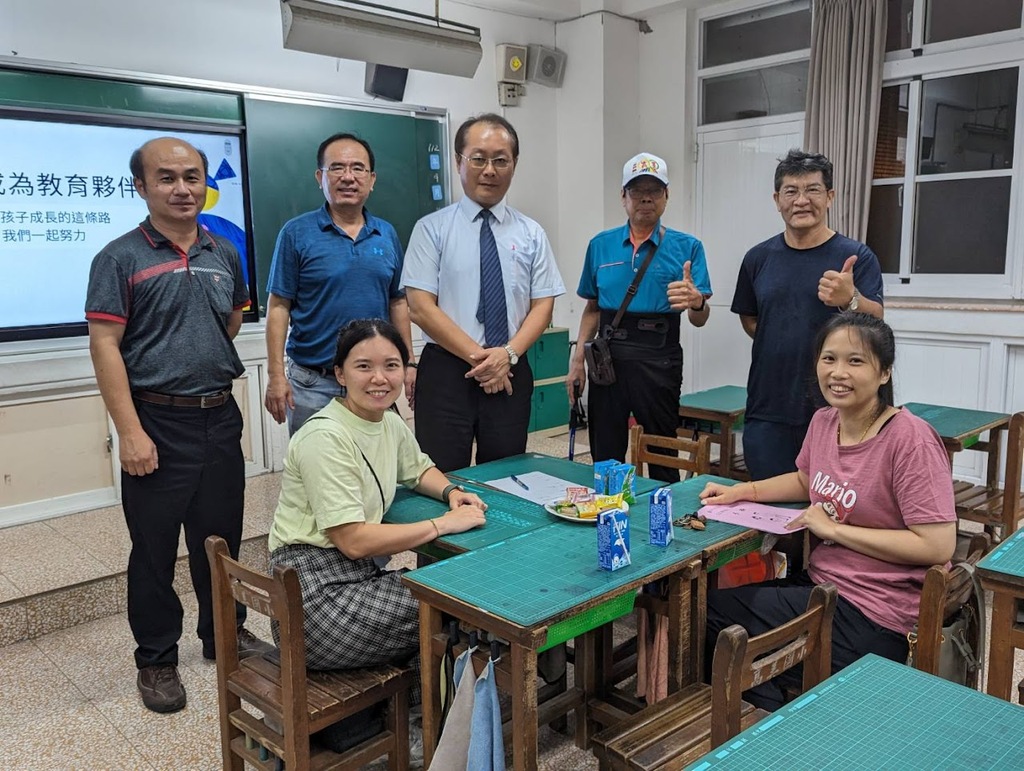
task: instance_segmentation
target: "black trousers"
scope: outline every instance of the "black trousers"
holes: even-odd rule
[[[525,453],[533,389],[533,374],[525,356],[511,369],[513,394],[486,394],[476,380],[464,378],[471,367],[461,359],[435,344],[427,344],[419,360],[416,389],[415,434],[421,448],[444,473],[469,466],[472,461],[472,446],[476,440],[476,464]]]
[[[807,573],[795,577],[729,589],[708,591],[705,663],[705,679],[710,681],[714,648],[719,632],[733,624],[741,624],[752,637],[788,622],[805,611],[814,585]],[[832,653],[831,670],[833,674],[870,652],[898,662],[905,662],[908,654],[908,643],[905,635],[881,626],[867,618],[858,608],[840,596],[837,600],[832,629]],[[783,674],[745,692],[743,698],[755,706],[773,712],[783,705],[786,689],[802,690],[802,665],[797,665]]]
[[[592,458],[596,461],[614,459],[624,462],[628,445],[628,423],[631,412],[646,433],[675,438],[680,423],[679,412],[679,399],[682,380],[682,351],[678,344],[651,349],[645,357],[635,351],[625,356],[619,355],[619,346],[613,344],[612,349],[616,378],[612,385],[602,386],[589,383],[589,433]],[[648,471],[649,478],[669,483],[679,481],[679,470],[663,466],[650,465]],[[670,454],[659,448],[658,453]]]
[[[757,419],[746,419],[743,428],[743,447],[745,462],[752,479],[756,481],[796,471],[796,459],[802,447],[808,424],[796,426]]]
[[[157,447],[159,468],[151,474],[137,478],[122,471],[122,502],[132,542],[127,574],[129,623],[138,646],[134,654],[138,668],[156,665],[177,665],[184,610],[172,586],[180,532],[184,526],[192,583],[197,595],[199,614],[197,633],[206,650],[212,651],[214,639],[210,568],[203,541],[212,534],[226,539],[232,557],[237,557],[241,539],[244,502],[244,461],[240,444],[243,418],[234,399],[229,399],[223,406],[209,409],[172,407],[134,401],[143,428]],[[246,619],[244,606],[235,605],[239,626]]]

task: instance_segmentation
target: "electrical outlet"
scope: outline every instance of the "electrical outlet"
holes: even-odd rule
[[[517,84],[500,82],[498,85],[498,100],[500,106],[519,106],[519,93]]]

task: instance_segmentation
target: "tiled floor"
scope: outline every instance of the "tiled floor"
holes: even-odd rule
[[[114,574],[125,569],[129,544],[118,507],[0,531],[0,603],[43,591],[20,622],[29,624],[35,633],[64,626],[75,607],[85,603],[101,603],[92,609],[97,619],[0,648],[0,768],[28,771],[59,771],[85,769],[217,769],[220,763],[214,664],[202,659],[200,645],[194,634],[196,603],[193,595],[183,594],[186,632],[180,645],[180,673],[188,693],[188,708],[171,716],[148,712],[141,704],[135,686],[135,670],[131,654],[134,646],[123,609],[123,577]],[[570,739],[543,728],[541,735],[541,770],[554,771],[597,769],[593,756],[574,747]],[[248,480],[246,537],[266,534],[280,482],[278,474]],[[565,456],[566,436],[532,437],[530,449]],[[259,635],[269,640],[269,629],[257,618],[248,625]],[[71,593],[55,593],[58,586],[86,581]],[[1018,655],[1015,682],[1024,674],[1024,655]],[[0,640],[9,621],[0,605]],[[585,438],[581,432],[578,450],[586,453]]]

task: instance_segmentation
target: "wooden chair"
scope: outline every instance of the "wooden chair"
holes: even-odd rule
[[[678,437],[667,437],[645,433],[642,425],[631,426],[629,439],[631,448],[630,461],[636,468],[637,475],[645,476],[645,463],[675,468],[693,475],[708,474],[710,467],[710,438],[706,435],[701,435],[695,440]],[[652,448],[661,448],[676,451],[677,455],[663,455],[652,451]]]
[[[225,540],[213,535],[205,543],[212,570],[219,712],[224,770],[243,771],[243,761],[260,770],[306,771],[314,767],[352,771],[387,753],[390,771],[405,771],[408,767],[408,690],[416,678],[412,669],[387,666],[353,670],[307,671],[305,663],[304,619],[298,575],[293,568],[277,566],[271,577],[248,569],[230,557]],[[388,705],[385,729],[342,753],[310,746],[310,735],[383,701]],[[279,664],[259,656],[238,660],[235,600],[279,623],[281,647]],[[264,713],[262,721],[242,708],[243,700]]]
[[[942,566],[935,565],[927,571],[921,596],[913,660],[914,668],[936,675],[940,674],[941,645],[943,628],[962,607],[968,606],[972,611],[967,631],[967,637],[976,653],[981,652],[982,635],[984,620],[978,598],[975,592],[971,573],[961,565],[955,565],[948,571]],[[966,558],[960,561],[974,566],[989,551],[990,539],[986,533],[975,533],[971,539]],[[968,675],[967,687],[977,688],[981,672],[980,668]]]
[[[1009,424],[1005,460],[1003,489],[998,488],[993,481],[989,485],[975,486],[967,482],[955,481],[954,486],[957,514],[959,518],[983,523],[990,532],[993,527],[1000,527],[1000,538],[1005,539],[1017,529],[1024,506],[1024,497],[1021,492],[1022,472],[1024,468],[1024,411],[1012,415]],[[998,478],[994,474],[990,479]]]
[[[682,768],[769,714],[741,700],[742,692],[803,662],[803,690],[809,689],[829,676],[831,665],[831,626],[838,591],[832,584],[814,587],[805,613],[783,625],[751,639],[744,628],[736,624],[722,630],[716,643],[712,668],[712,684],[690,685],[598,734],[594,739],[594,749],[602,769],[632,769],[644,771]]]

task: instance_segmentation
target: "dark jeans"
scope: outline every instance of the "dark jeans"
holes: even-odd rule
[[[710,680],[714,649],[719,633],[731,624],[741,624],[752,638],[785,623],[804,612],[814,585],[804,572],[800,576],[730,589],[708,591],[705,661],[705,678]],[[868,653],[873,653],[898,662],[906,662],[909,643],[904,635],[876,624],[849,602],[838,597],[832,628],[832,653],[831,672],[835,673]],[[802,665],[797,665],[783,674],[744,693],[743,698],[757,707],[773,712],[783,705],[787,689],[802,690]]]
[[[159,468],[151,474],[137,478],[122,471],[122,502],[132,544],[127,573],[128,595],[128,620],[138,646],[134,657],[139,668],[155,665],[177,665],[184,610],[172,586],[180,531],[184,527],[191,577],[199,605],[198,635],[206,648],[212,648],[214,639],[210,567],[203,543],[209,535],[219,535],[226,540],[232,557],[237,558],[241,539],[244,498],[244,461],[240,444],[243,418],[233,397],[220,407],[208,409],[162,406],[138,401],[134,402],[143,428],[157,447]],[[238,625],[246,619],[244,606],[236,604]]]
[[[795,471],[796,467],[795,462],[803,443],[808,425],[797,426],[755,419],[746,419],[743,428],[743,449],[745,462],[752,479],[756,481]]]
[[[589,430],[592,458],[596,461],[613,459],[624,462],[628,444],[628,422],[631,412],[646,433],[675,438],[680,423],[679,412],[679,398],[682,379],[682,352],[677,344],[663,349],[651,349],[647,358],[614,358],[616,382],[608,386],[590,385],[588,406],[590,411]],[[650,464],[647,473],[650,478],[669,483],[680,481],[678,469]],[[659,454],[673,454],[668,449],[654,448]]]
[[[476,440],[476,464],[525,453],[533,389],[533,375],[525,354],[511,370],[513,395],[501,391],[495,394],[486,394],[476,380],[464,378],[471,367],[461,359],[435,344],[428,344],[420,357],[417,375],[415,433],[421,448],[443,473],[470,466],[473,444]]]

